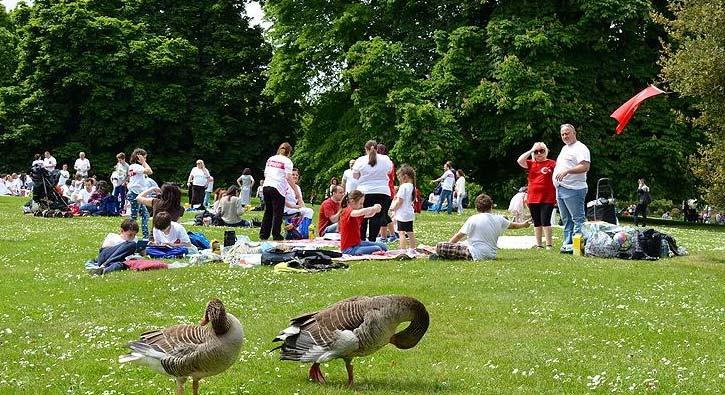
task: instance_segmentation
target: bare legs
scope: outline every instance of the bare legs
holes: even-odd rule
[[[552,226],[543,226],[541,227],[534,227],[536,244],[538,247],[542,247],[542,232],[546,242],[546,246],[549,250],[552,245]]]

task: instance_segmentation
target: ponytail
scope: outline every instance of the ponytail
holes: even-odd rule
[[[289,157],[291,155],[292,151],[292,146],[287,142],[285,142],[280,145],[278,149],[277,154]]]
[[[365,145],[365,148],[368,152],[368,164],[372,167],[376,166],[377,160],[377,142],[373,140],[369,140]]]

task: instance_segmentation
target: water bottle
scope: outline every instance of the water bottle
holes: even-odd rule
[[[312,225],[310,225],[308,229],[309,237],[310,240],[314,240],[315,238],[315,227]]]
[[[668,258],[669,256],[670,249],[669,248],[669,244],[666,239],[662,238],[661,241],[660,258]]]

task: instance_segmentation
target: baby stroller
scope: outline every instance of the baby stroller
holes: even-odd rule
[[[590,221],[604,221],[613,224],[618,225],[618,219],[616,215],[615,201],[612,187],[609,178],[600,178],[597,182],[596,196],[595,200],[588,202],[586,206],[586,218]]]
[[[68,203],[62,195],[55,188],[59,178],[59,171],[48,172],[45,168],[40,165],[36,165],[31,168],[30,173],[31,178],[34,184],[32,192],[32,201],[38,204],[40,209],[46,209],[66,211],[70,211]]]

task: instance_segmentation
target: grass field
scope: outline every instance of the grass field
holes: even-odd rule
[[[725,228],[657,228],[674,236],[692,255],[653,262],[597,259],[562,255],[555,251],[503,250],[494,262],[398,261],[352,263],[349,269],[317,274],[274,274],[270,268],[232,269],[223,264],[150,272],[119,272],[93,278],[84,272],[83,261],[94,257],[106,233],[118,231],[119,218],[82,217],[73,219],[37,218],[21,214],[22,198],[0,198],[0,324],[0,393],[55,394],[173,394],[173,380],[134,365],[118,365],[117,356],[125,352],[124,344],[146,330],[175,324],[198,322],[208,299],[218,296],[243,323],[247,336],[240,361],[223,374],[201,381],[202,394],[260,394],[417,393],[480,394],[605,393],[721,393],[725,392]],[[406,294],[418,298],[426,305],[431,317],[430,329],[417,347],[404,351],[388,346],[371,356],[355,359],[356,384],[348,390],[342,360],[322,365],[329,383],[322,386],[307,381],[307,365],[279,360],[270,341],[296,314],[313,311],[352,295]],[[466,217],[424,214],[415,219],[419,240],[427,245],[450,238]],[[210,238],[222,239],[223,228],[187,228],[202,231]],[[255,239],[257,230],[237,230]],[[531,228],[506,234],[532,234]],[[555,230],[556,243],[561,241],[561,230]]]

